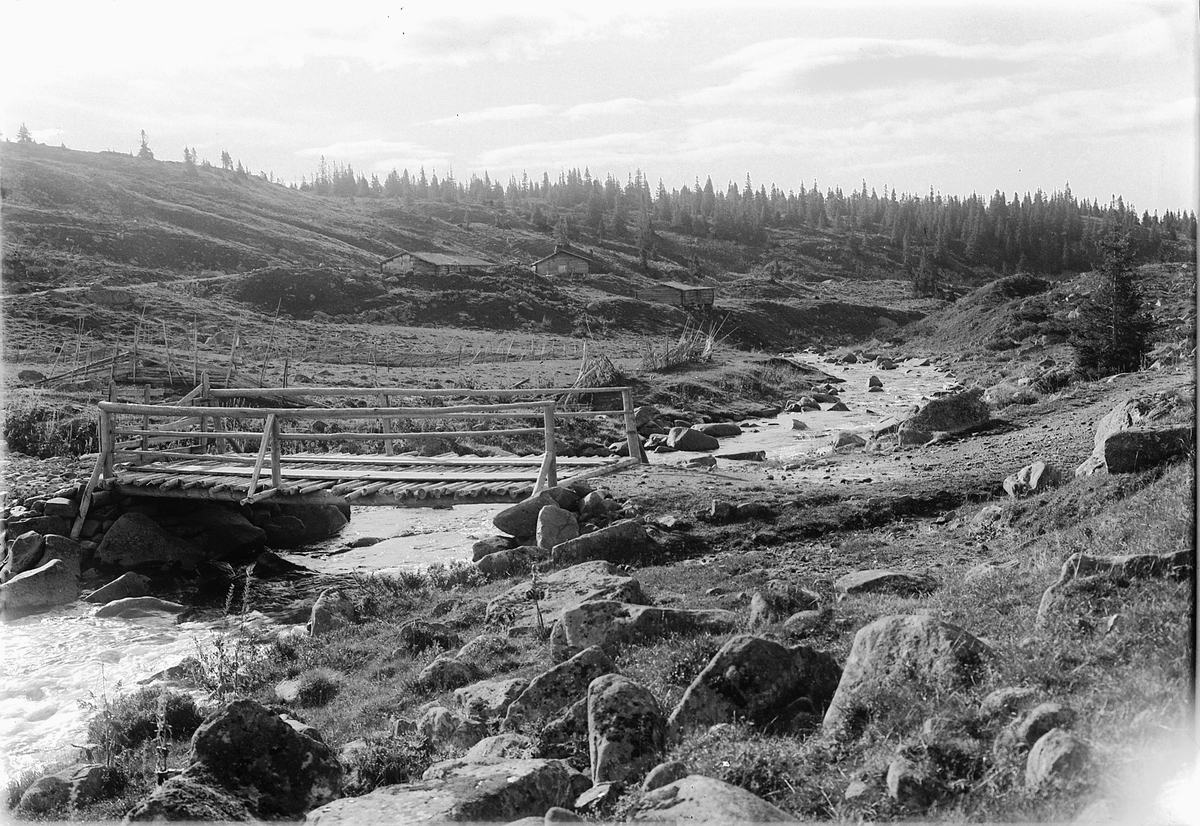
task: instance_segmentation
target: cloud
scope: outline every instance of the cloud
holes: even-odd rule
[[[605,101],[578,104],[567,109],[562,113],[564,117],[575,120],[612,117],[630,114],[646,109],[648,105],[646,101],[639,98],[629,97],[623,97]]]
[[[609,133],[587,137],[513,145],[489,150],[478,155],[474,161],[476,168],[506,171],[522,169],[550,169],[580,166],[599,166],[606,163],[617,165],[645,165],[649,159],[670,151],[670,143],[668,133],[658,131]]]
[[[326,146],[300,149],[295,154],[302,157],[317,157],[322,155],[333,158],[348,158],[375,157],[386,154],[422,155],[431,153],[425,147],[411,142],[370,139],[366,140],[337,142]]]
[[[423,122],[423,125],[471,124],[504,121],[513,121],[543,117],[547,117],[553,114],[553,108],[543,104],[518,104],[514,105],[493,107]]]

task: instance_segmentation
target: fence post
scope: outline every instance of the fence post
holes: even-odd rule
[[[622,388],[621,392],[628,450],[630,458],[635,458],[642,464],[648,463],[648,459],[642,447],[635,420],[633,405],[632,388]]]
[[[388,433],[393,432],[394,420],[389,417],[383,417],[382,422],[383,432]],[[386,437],[383,441],[385,451],[385,455],[390,456],[394,455],[394,447],[393,440]],[[390,407],[390,394],[381,394],[382,407]]]
[[[150,405],[150,385],[148,384],[143,387],[143,404]],[[141,449],[147,452],[149,445],[148,434],[144,433],[141,437]],[[143,416],[143,431],[148,431],[150,428],[150,416],[147,414]]]
[[[534,493],[557,485],[555,431],[555,416],[556,404],[552,399],[543,403],[543,413],[545,433],[545,452],[543,461],[535,487]]]
[[[201,375],[200,395],[198,399],[199,405],[207,407],[211,398],[209,394],[210,386],[209,372],[205,371]],[[209,441],[207,436],[202,435],[199,439],[201,454],[207,454]],[[199,417],[199,432],[203,434],[207,432],[207,416],[201,414]]]

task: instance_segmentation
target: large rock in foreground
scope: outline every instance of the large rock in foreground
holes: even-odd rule
[[[677,736],[692,730],[735,719],[745,719],[766,731],[784,731],[800,722],[815,722],[829,704],[838,685],[841,670],[831,656],[804,646],[791,648],[760,637],[741,635],[728,641],[690,685],[668,720],[669,731]]]
[[[17,575],[0,586],[0,617],[13,618],[73,602],[78,594],[78,578],[62,560],[54,559],[41,566]]]
[[[229,798],[240,802],[251,816],[266,819],[294,819],[341,796],[343,769],[334,752],[322,742],[296,730],[276,714],[252,700],[237,700],[227,703],[209,716],[193,735],[189,763],[181,775],[167,781],[129,813],[130,821],[196,819],[193,812],[179,807],[189,799],[209,799],[218,810],[229,805]],[[197,787],[208,788],[202,793]]]
[[[991,651],[986,645],[961,628],[924,615],[894,615],[881,618],[858,630],[835,693],[824,718],[825,731],[839,732],[864,722],[875,693],[882,689],[899,686],[919,687],[928,686],[951,688],[975,679],[981,666]]]
[[[587,699],[590,762],[593,783],[620,782],[639,778],[656,764],[658,756],[665,748],[665,719],[657,701],[650,691],[626,677],[615,674],[607,674],[597,678],[588,686]]]
[[[489,602],[486,611],[486,621],[490,624],[506,627],[510,633],[525,633],[537,627],[537,610],[540,609],[544,624],[548,627],[556,615],[569,605],[591,600],[615,600],[643,605],[649,602],[638,580],[622,573],[610,562],[598,560],[576,565],[538,579],[537,608],[531,595],[531,583],[524,582],[497,596]]]
[[[548,808],[571,806],[578,794],[590,785],[588,779],[560,760],[518,759],[486,763],[447,761],[430,767],[421,782],[381,787],[364,796],[335,801],[309,813],[306,822],[312,824],[375,823],[401,826],[459,821],[489,821],[506,822],[532,816],[542,817]]]
[[[744,789],[713,778],[700,775],[691,775],[645,794],[630,811],[630,820],[641,822],[744,824],[800,821],[759,797]]]

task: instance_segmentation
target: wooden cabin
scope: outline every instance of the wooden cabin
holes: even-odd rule
[[[637,292],[637,298],[642,301],[662,303],[688,308],[711,308],[715,298],[715,289],[707,287],[700,287],[674,282],[663,282],[655,286]]]
[[[553,253],[532,263],[531,268],[536,274],[544,276],[557,275],[581,275],[588,274],[593,263],[592,259],[572,249],[568,246],[556,244]]]
[[[444,275],[472,271],[489,271],[497,267],[495,263],[470,256],[428,252],[410,252],[406,251],[390,257],[380,263],[380,272],[386,274]]]

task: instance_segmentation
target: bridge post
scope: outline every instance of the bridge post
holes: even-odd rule
[[[623,388],[621,392],[628,450],[630,458],[636,458],[639,462],[644,464],[649,461],[642,447],[634,414],[632,388]]]
[[[535,484],[535,493],[550,487],[555,487],[557,482],[555,434],[555,415],[556,405],[553,399],[543,403],[543,413],[545,433],[545,452],[538,478]]]

